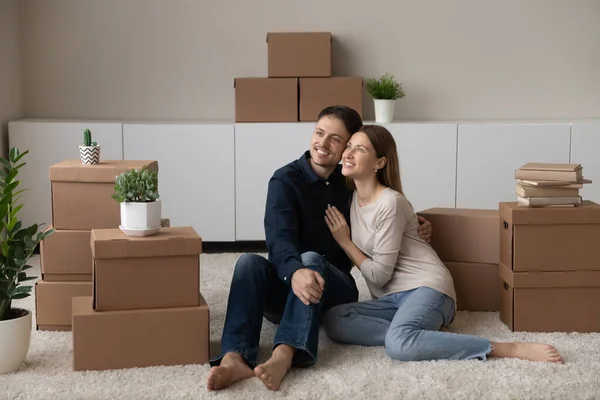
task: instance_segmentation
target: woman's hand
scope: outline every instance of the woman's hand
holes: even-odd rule
[[[350,229],[342,213],[334,206],[327,206],[325,220],[333,236],[337,243],[341,245],[351,241],[350,233]]]

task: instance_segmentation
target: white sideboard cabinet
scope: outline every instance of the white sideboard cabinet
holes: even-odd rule
[[[125,159],[148,159],[157,160],[159,165],[159,192],[162,202],[162,216],[171,219],[171,226],[192,226],[205,241],[235,241],[234,147],[234,127],[230,123],[180,124],[132,124],[124,123],[123,128],[123,150]]]
[[[581,164],[583,168],[583,173],[584,177],[592,180],[592,183],[585,186],[580,192],[583,199],[600,203],[600,121],[582,121],[573,123],[572,127],[571,146],[571,162]]]

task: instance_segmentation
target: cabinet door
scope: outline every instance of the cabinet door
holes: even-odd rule
[[[314,123],[241,123],[235,125],[236,199],[236,241],[258,241],[265,240],[264,225],[264,216],[268,183],[275,170],[299,158],[309,147],[314,128]]]
[[[514,171],[527,162],[569,163],[570,153],[570,124],[467,124],[458,126],[457,187],[457,208],[498,209],[499,202],[516,201]]]
[[[590,200],[600,204],[600,121],[574,122],[572,126],[571,147],[571,163],[577,163],[582,165],[584,177],[592,180],[592,183],[584,186],[580,193],[584,200]]]
[[[171,226],[192,226],[204,241],[235,241],[234,202],[234,139],[233,124],[123,124],[124,159],[146,159],[157,160],[159,165],[159,192],[162,202],[162,217],[171,219]]]
[[[416,212],[435,207],[455,207],[456,152],[457,124],[429,124],[391,123],[386,126],[394,137],[398,151],[402,184],[404,193]]]
[[[51,188],[49,177],[49,167],[66,159],[79,159],[79,145],[83,144],[83,132],[86,128],[92,131],[92,139],[101,146],[101,160],[122,160],[123,156],[122,143],[122,123],[111,123],[76,121],[71,122],[34,120],[20,120],[9,123],[9,147],[17,147],[21,151],[30,150],[23,159],[27,164],[19,170],[20,189],[26,189],[21,200],[24,206],[18,214],[24,225],[28,226],[34,223],[50,225],[52,221],[52,211]]]

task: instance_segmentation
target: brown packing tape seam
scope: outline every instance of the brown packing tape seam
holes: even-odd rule
[[[600,287],[600,270],[565,271],[523,272],[514,272],[501,262],[499,265],[499,276],[505,283],[514,288],[552,288],[575,287]]]

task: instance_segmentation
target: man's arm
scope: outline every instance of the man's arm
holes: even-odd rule
[[[268,189],[264,222],[265,230],[266,242],[271,263],[275,266],[279,278],[285,283],[291,286],[291,278],[294,272],[302,267],[301,256],[299,249],[299,244],[298,231],[299,227],[298,220],[298,208],[299,206],[294,198],[291,187],[278,177],[272,177],[269,182]]]

